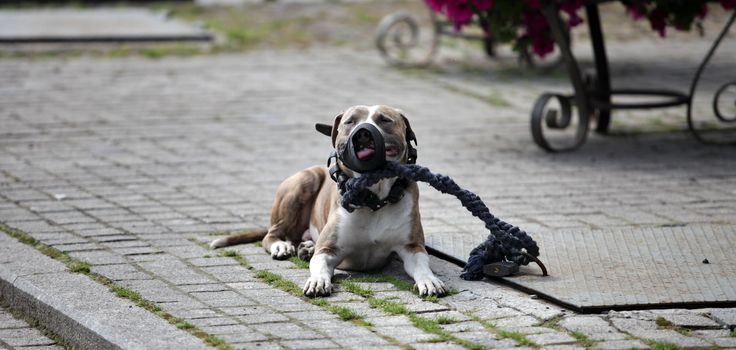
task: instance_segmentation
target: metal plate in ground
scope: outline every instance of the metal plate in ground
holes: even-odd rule
[[[736,306],[736,226],[686,226],[681,227],[615,229],[594,231],[570,230],[540,233],[533,236],[541,248],[541,256],[551,275],[541,278],[539,269],[532,265],[523,268],[520,275],[503,279],[514,286],[582,312],[597,312],[613,309],[624,309],[681,307]],[[442,246],[443,239],[434,239],[430,236],[427,242],[434,248],[454,256],[465,259],[469,250],[451,251],[461,246]]]

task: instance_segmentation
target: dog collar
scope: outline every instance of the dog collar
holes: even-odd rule
[[[398,202],[403,198],[405,191],[409,184],[408,180],[401,178],[397,178],[386,197],[382,199],[378,197],[375,193],[367,189],[363,189],[358,192],[357,200],[346,207],[346,211],[351,212],[356,208],[365,207],[369,208],[373,211],[377,211],[389,204],[394,204]],[[327,165],[329,169],[330,177],[336,182],[338,190],[341,196],[346,192],[346,182],[350,179],[339,167],[337,163],[338,155],[334,150],[328,159]],[[331,165],[334,158],[335,164]]]

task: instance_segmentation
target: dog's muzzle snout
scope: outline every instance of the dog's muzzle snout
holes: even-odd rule
[[[385,146],[383,137],[379,129],[375,126],[369,123],[363,123],[354,128],[348,137],[347,144],[340,156],[342,161],[345,166],[354,171],[361,172],[371,171],[382,167],[386,161]]]

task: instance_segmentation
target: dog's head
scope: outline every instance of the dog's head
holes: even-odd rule
[[[411,147],[410,142],[416,142],[416,138],[407,118],[397,109],[385,105],[369,106],[358,105],[351,107],[336,117],[332,126],[321,124],[315,125],[318,131],[332,138],[332,143],[338,154],[342,154],[347,146],[349,136],[354,129],[364,123],[372,124],[379,130],[384,141],[385,160],[395,161],[404,163],[413,161],[416,156],[415,150]],[[358,137],[355,151],[359,159],[372,156],[377,148],[369,140],[361,141]]]

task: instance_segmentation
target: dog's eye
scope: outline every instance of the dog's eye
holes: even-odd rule
[[[354,122],[351,118],[350,120],[347,120],[342,124],[346,125],[350,125],[354,124]]]
[[[379,122],[382,123],[392,123],[393,121],[393,120],[389,118],[384,115],[380,115],[379,118]]]

